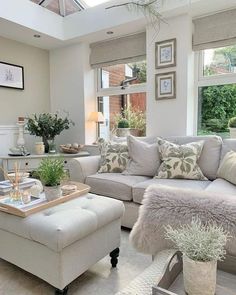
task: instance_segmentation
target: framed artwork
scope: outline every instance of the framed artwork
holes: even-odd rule
[[[175,39],[165,40],[166,41],[156,42],[155,45],[155,59],[156,69],[164,68],[168,67],[172,67],[176,66],[176,37]]]
[[[176,72],[170,72],[166,73],[156,74],[156,81],[155,85],[156,89],[156,100],[171,99],[177,98],[176,97]]]
[[[0,87],[3,87],[17,89],[23,90],[24,88],[24,68],[21,66],[7,63],[3,62],[0,62]]]

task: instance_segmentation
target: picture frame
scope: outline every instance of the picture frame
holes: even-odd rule
[[[176,98],[176,73],[177,72],[173,71],[172,72],[156,74],[155,79],[156,99],[157,100],[172,99]]]
[[[155,43],[155,65],[156,69],[158,69],[170,67],[175,67],[176,65],[176,53],[177,43],[176,38],[172,39],[171,39]]]
[[[11,88],[13,89],[24,90],[24,70],[23,66],[12,64],[0,61],[0,87]]]

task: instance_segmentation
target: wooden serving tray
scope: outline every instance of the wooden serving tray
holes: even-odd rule
[[[76,198],[89,192],[90,188],[88,185],[82,183],[74,182],[69,182],[69,184],[76,184],[77,186],[77,191],[74,192],[68,195],[62,196],[60,198],[50,201],[48,201],[44,198],[42,198],[42,202],[39,202],[41,203],[35,205],[27,204],[25,208],[19,208],[15,207],[12,205],[4,204],[0,203],[0,211],[11,214],[21,217],[26,217],[32,214],[52,207],[71,200]],[[0,200],[4,198],[6,198],[6,196],[0,198]]]
[[[182,267],[182,257],[180,252],[176,252],[172,257],[167,263],[164,271],[159,281],[152,289],[152,295],[186,295],[184,289]],[[218,263],[217,278],[216,295],[236,295],[236,277],[235,273],[236,269],[236,262],[235,257],[228,256],[226,260],[222,263]]]

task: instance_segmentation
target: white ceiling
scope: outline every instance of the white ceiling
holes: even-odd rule
[[[110,5],[119,3],[120,0],[113,0],[91,8],[70,15],[65,17],[62,17],[28,0],[0,0],[0,35],[4,37],[42,48],[49,49],[55,48],[73,43],[82,41],[91,42],[112,38],[144,30],[146,25],[143,15],[129,12],[125,7],[106,10],[105,8]],[[191,0],[191,5],[189,0],[165,0],[161,12],[166,18],[185,13],[188,13],[195,17],[233,8],[236,8],[236,0]],[[109,36],[105,33],[109,30],[115,31],[113,35]],[[37,39],[33,37],[36,34],[40,34],[41,38]]]

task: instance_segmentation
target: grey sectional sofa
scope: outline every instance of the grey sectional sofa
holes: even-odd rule
[[[205,181],[180,179],[156,179],[145,176],[124,175],[120,173],[97,173],[101,156],[95,156],[73,159],[68,163],[69,165],[71,180],[83,182],[91,186],[91,192],[100,195],[102,195],[118,199],[123,201],[125,206],[125,214],[123,218],[122,225],[131,229],[138,216],[138,210],[141,203],[146,188],[152,184],[161,184],[179,188],[190,188],[202,191],[213,191],[230,194],[236,194],[236,186],[223,179],[217,178],[216,174],[220,163],[226,153],[231,150],[236,151],[236,140],[230,139],[223,140],[217,136],[196,136],[194,137],[187,136],[183,137],[170,137],[165,139],[178,144],[184,144],[195,141],[204,140],[204,146],[198,163],[203,173],[209,180]],[[156,142],[156,138],[152,137],[139,138],[139,139],[151,144]]]

